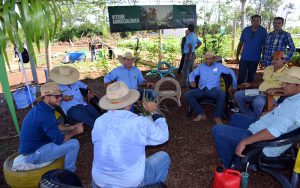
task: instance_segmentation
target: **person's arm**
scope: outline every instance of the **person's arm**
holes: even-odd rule
[[[200,73],[200,68],[201,64],[199,65],[198,66],[198,67],[192,71],[189,75],[189,80],[190,84],[194,89],[196,86],[195,80],[196,76],[199,76],[197,75],[201,76]]]
[[[293,40],[290,34],[291,33],[287,33],[287,37],[289,49],[289,52],[287,56],[286,55],[286,60],[287,62],[290,61],[291,57],[292,57],[296,50]]]
[[[202,44],[201,40],[198,38],[197,39],[197,44],[195,48],[195,50],[199,48]]]
[[[137,81],[139,86],[144,86],[145,85],[146,86],[148,82],[145,80],[143,76],[141,71],[137,68],[136,68],[138,72]]]
[[[117,79],[116,69],[113,70],[104,77],[104,84],[107,85],[108,85]]]
[[[239,64],[240,58],[239,60],[240,53],[244,43],[241,41],[240,41],[237,48],[236,57],[236,64]]]
[[[77,126],[76,127],[76,128],[64,135],[64,142],[67,141],[73,137],[73,136],[83,133],[83,131],[84,129],[82,124],[81,124]]]
[[[71,131],[75,129],[77,128],[75,127],[82,125],[82,123],[78,123],[74,125],[70,125],[60,124],[58,126],[59,130],[63,132],[66,131]]]
[[[236,148],[236,155],[237,155],[241,157],[246,157],[242,153],[247,145],[258,142],[263,141],[271,140],[275,138],[267,129],[263,129],[263,130],[251,136],[246,138],[241,141],[240,142]]]

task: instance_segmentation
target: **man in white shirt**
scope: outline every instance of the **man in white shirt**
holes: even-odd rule
[[[213,128],[212,131],[213,136],[218,154],[223,164],[226,168],[230,168],[235,153],[238,157],[245,157],[242,153],[247,145],[257,142],[271,140],[296,129],[300,128],[300,67],[291,67],[286,73],[278,78],[279,81],[283,82],[282,88],[283,86],[284,95],[289,96],[276,108],[274,110],[263,116],[257,121],[247,126],[245,126],[247,118],[238,118],[234,116],[232,118],[235,122],[231,121],[231,126],[218,125]],[[268,147],[263,149],[263,153],[268,157],[278,157],[292,145],[284,145],[286,146],[274,147]]]
[[[109,85],[106,90],[106,95],[100,99],[99,105],[102,109],[109,110],[96,120],[92,133],[92,141],[94,145],[94,157],[92,171],[93,187],[135,187],[147,185],[165,181],[167,177],[169,167],[171,162],[168,153],[161,151],[147,158],[145,154],[145,147],[148,145],[157,145],[165,143],[169,137],[168,126],[165,119],[157,110],[157,105],[152,102],[143,103],[144,109],[151,113],[151,118],[136,115],[130,111],[131,105],[139,99],[140,94],[138,90],[133,89],[129,89],[127,85],[122,81],[118,81]]]

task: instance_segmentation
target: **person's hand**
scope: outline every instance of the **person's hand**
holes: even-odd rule
[[[63,101],[68,102],[72,100],[73,100],[73,96],[68,95],[64,95],[62,98]]]
[[[194,81],[190,83],[191,87],[194,88],[196,87],[196,82]]]
[[[76,123],[78,124],[74,125],[75,127],[74,132],[75,130],[76,134],[80,134],[83,133],[84,130],[83,123]]]
[[[237,66],[238,64],[239,66],[240,61],[239,58],[236,58],[235,62]]]
[[[153,88],[155,85],[155,83],[149,82],[148,81],[146,85],[148,89],[149,88]]]
[[[245,142],[243,140],[241,141],[240,142],[236,148],[236,151],[235,152],[237,156],[241,157],[245,157],[246,156],[241,153],[244,151],[244,150],[246,146]]]
[[[157,104],[153,102],[143,102],[143,106],[145,110],[151,113],[152,112],[156,111],[157,109]]]
[[[265,94],[266,93],[268,95],[284,95],[284,93],[283,89],[277,88],[273,88],[266,90]]]
[[[242,83],[241,86],[245,88],[247,88],[251,87],[251,84],[249,83]]]
[[[193,55],[191,54],[189,54],[188,57],[191,62],[193,58]]]
[[[259,69],[264,70],[265,68],[265,64],[261,62],[259,64]]]
[[[88,102],[94,97],[94,93],[92,91],[88,90],[87,98]]]

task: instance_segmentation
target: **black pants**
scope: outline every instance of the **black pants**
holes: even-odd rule
[[[256,72],[257,68],[259,62],[257,61],[249,61],[241,60],[239,66],[238,77],[237,84],[239,85],[245,82],[249,83],[254,82]],[[247,75],[247,80],[246,78]]]
[[[185,56],[185,55],[183,52],[181,59],[179,67],[177,73],[180,74],[181,74],[182,69],[184,64]]]

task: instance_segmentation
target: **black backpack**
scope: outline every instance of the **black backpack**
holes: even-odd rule
[[[23,63],[28,63],[29,61],[29,54],[26,48],[24,48],[24,51],[20,54],[22,55]]]

